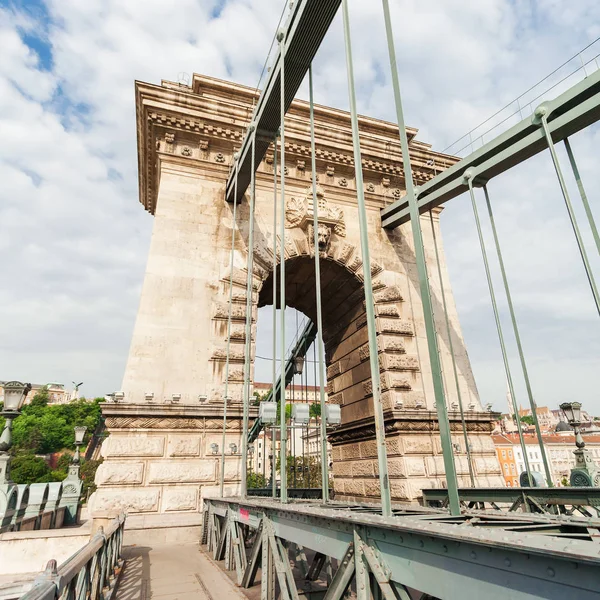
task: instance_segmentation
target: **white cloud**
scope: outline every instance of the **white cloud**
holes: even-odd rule
[[[161,0],[49,0],[44,11],[0,8],[0,182],[0,259],[6,284],[0,287],[0,309],[2,316],[1,375],[37,381],[83,379],[85,393],[100,394],[120,386],[147,255],[152,218],[138,205],[133,80],[176,79],[179,72],[198,72],[254,85],[257,81],[283,5],[279,0],[179,1],[176,8]],[[391,3],[407,123],[420,128],[419,138],[441,149],[523,91],[600,33],[600,5],[593,1],[518,3],[503,0],[399,1]],[[555,404],[571,393],[599,412],[597,319],[548,156],[542,155],[489,184],[505,258],[540,404]],[[450,203],[442,219],[451,275],[470,353],[483,399],[503,408],[505,385],[468,198],[464,197]],[[394,113],[380,3],[358,0],[350,5],[360,112],[392,120]],[[318,103],[347,107],[347,87],[340,14],[315,60],[315,95]],[[597,199],[596,153],[600,135],[596,127],[572,140],[592,203]],[[48,65],[22,40],[38,36],[52,54]],[[595,250],[589,245],[595,268],[599,266]],[[494,266],[497,292],[501,284]],[[576,189],[569,180],[577,204]]]

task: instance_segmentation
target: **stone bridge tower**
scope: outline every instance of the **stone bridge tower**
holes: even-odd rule
[[[191,87],[165,82],[160,86],[136,82],[140,201],[155,218],[145,279],[119,403],[106,404],[103,410],[110,435],[103,447],[105,461],[98,471],[93,510],[99,513],[127,508],[132,513],[198,512],[203,495],[217,493],[224,395],[231,229],[237,227],[235,257],[231,343],[230,394],[225,489],[233,494],[239,485],[240,456],[230,454],[229,443],[240,446],[248,223],[247,196],[238,208],[237,224],[232,221],[232,206],[225,201],[225,186],[234,151],[240,146],[257,95],[253,89],[195,74]],[[360,130],[375,293],[379,351],[392,499],[415,502],[422,488],[445,485],[443,467],[410,225],[387,231],[381,227],[380,209],[404,194],[404,180],[396,125],[361,116]],[[323,308],[329,401],[342,405],[343,425],[331,436],[336,497],[379,499],[361,258],[349,113],[333,109],[315,107]],[[308,104],[295,100],[286,118],[286,296],[288,304],[315,320],[310,146]],[[453,340],[478,486],[503,485],[490,434],[493,420],[482,410],[443,262],[442,266]],[[257,170],[252,356],[254,352],[257,308],[272,302],[273,153],[271,148]],[[440,343],[459,482],[469,486],[468,470],[435,263],[430,215],[425,215],[422,222]],[[434,152],[409,130],[412,163],[418,185],[453,163],[454,158]],[[431,217],[440,241],[438,210]]]

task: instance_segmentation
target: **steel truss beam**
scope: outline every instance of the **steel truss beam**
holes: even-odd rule
[[[572,515],[576,510],[588,518],[593,514],[586,508],[592,508],[596,513],[596,517],[600,517],[600,488],[592,487],[563,487],[559,488],[459,488],[461,503],[467,508],[478,507],[484,508],[486,504],[499,511],[498,503],[511,506],[502,510],[510,512],[520,510],[527,512],[536,512],[548,514],[559,514]],[[443,506],[447,503],[448,498],[447,489],[423,489],[423,501],[426,506],[436,507]]]
[[[548,148],[543,129],[533,114],[438,175],[416,190],[419,210],[421,214],[467,191],[468,187],[464,179],[465,172],[470,169],[473,174],[474,185],[482,185],[494,177]],[[554,99],[543,103],[547,110],[547,122],[554,144],[600,120],[600,71],[596,71],[585,79]],[[382,226],[386,228],[394,228],[410,220],[407,197],[405,197],[381,210]]]
[[[341,0],[299,0],[293,7],[284,32],[285,80],[285,94],[284,111],[289,108],[340,5]],[[274,140],[280,125],[280,100],[281,52],[279,52],[258,101],[253,118],[257,128],[256,151],[256,167],[260,164],[269,146]],[[242,199],[250,183],[252,169],[251,158],[252,134],[248,133],[241,144],[237,196],[238,201]],[[228,202],[234,202],[235,172],[231,171],[226,188],[226,198]]]
[[[313,561],[323,562],[323,554],[337,561],[337,570],[326,590],[323,600],[341,600],[351,584],[361,600],[406,600],[410,588],[437,598],[468,600],[557,598],[600,599],[600,554],[597,543],[599,522],[545,516],[472,513],[452,517],[445,511],[406,506],[394,509],[394,516],[385,518],[376,513],[375,507],[301,503],[282,505],[271,500],[246,500],[229,498],[206,500],[208,511],[222,521],[233,521],[255,530],[262,528],[262,553],[254,543],[251,556],[261,554],[261,566],[266,565],[260,600],[274,600],[275,586],[269,583],[276,575],[283,600],[296,600],[298,594],[288,550],[293,543],[292,561],[299,570],[298,553],[305,549],[316,553]],[[308,582],[317,567],[311,567],[303,577]],[[256,561],[250,557],[248,568],[257,569]],[[215,519],[206,518],[209,527],[215,527]],[[227,535],[227,527],[220,526],[221,535]],[[209,532],[206,539],[212,540],[215,536]]]

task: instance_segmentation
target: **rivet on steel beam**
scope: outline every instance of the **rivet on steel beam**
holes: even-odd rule
[[[285,35],[285,31],[283,29],[279,29],[277,33],[277,41],[280,42],[284,39]]]
[[[535,110],[533,114],[532,121],[533,124],[540,125],[543,117],[548,115],[548,106],[545,104],[540,104]]]

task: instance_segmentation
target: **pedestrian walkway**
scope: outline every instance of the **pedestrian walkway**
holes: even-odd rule
[[[200,548],[198,544],[180,544],[149,547],[141,546],[132,546],[124,548],[125,568],[117,589],[116,600],[247,600],[232,582]]]

